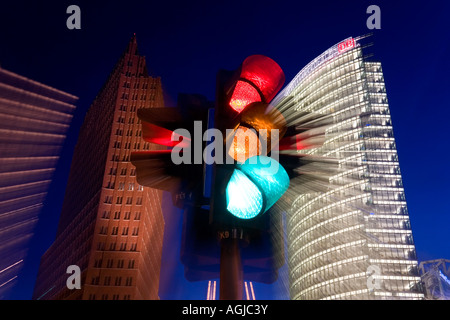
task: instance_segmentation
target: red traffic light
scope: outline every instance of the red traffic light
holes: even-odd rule
[[[260,102],[269,103],[274,97],[284,84],[285,78],[284,73],[279,65],[275,61],[268,57],[261,55],[252,55],[245,59],[242,64],[239,78],[233,90],[229,104],[233,109],[239,113],[243,110],[250,104],[254,102]]]

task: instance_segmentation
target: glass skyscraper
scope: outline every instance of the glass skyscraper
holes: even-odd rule
[[[278,96],[272,102],[288,121],[300,113],[311,113],[326,118],[326,125],[321,126],[323,140],[318,145],[298,151],[302,156],[329,160],[328,164],[313,163],[314,179],[309,175],[299,177],[295,199],[288,212],[287,225],[288,258],[291,299],[420,299],[424,297],[418,272],[418,266],[399,165],[381,64],[370,61],[365,57],[361,37],[347,39],[331,47],[303,68]]]

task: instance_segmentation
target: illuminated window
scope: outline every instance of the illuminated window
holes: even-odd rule
[[[132,277],[127,277],[126,280],[125,285],[128,286],[132,286]]]
[[[107,219],[109,219],[110,215],[110,211],[103,211],[102,218]]]
[[[101,268],[102,266],[102,259],[95,259],[94,264],[94,268]]]
[[[114,181],[108,181],[106,187],[108,189],[114,189],[115,185]]]

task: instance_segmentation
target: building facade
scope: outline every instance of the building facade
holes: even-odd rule
[[[8,299],[12,288],[18,279],[20,271],[26,260],[27,250],[33,235],[33,230],[39,218],[53,175],[75,108],[75,102],[79,99],[72,95],[0,68],[0,244],[0,299]]]
[[[446,259],[439,259],[435,260],[422,261],[419,266],[419,269],[425,291],[425,296],[427,300],[450,300],[450,260]]]
[[[164,105],[160,78],[154,78],[148,75],[145,58],[138,53],[136,39],[134,35],[124,52],[86,114],[75,149],[55,241],[42,257],[33,298],[38,299],[126,300],[141,299],[158,299],[158,294],[164,224],[161,206],[162,192],[139,185],[136,181],[136,170],[129,160],[131,151],[150,150],[155,148],[142,140],[142,130],[136,111],[140,108],[160,107]],[[79,266],[81,271],[81,289],[68,289],[65,282],[69,276],[66,272],[69,265]]]
[[[315,180],[299,178],[298,192],[288,213],[287,223],[290,284],[290,298],[295,299],[423,299],[414,243],[404,194],[381,64],[368,61],[364,55],[361,38],[348,38],[327,50],[301,70],[272,103],[281,111],[288,122],[304,112],[322,116],[326,125],[322,126],[323,140],[319,145],[297,151],[305,156],[331,160],[323,167],[315,166],[324,173],[316,173]]]

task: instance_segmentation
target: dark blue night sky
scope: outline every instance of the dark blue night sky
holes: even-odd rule
[[[75,114],[46,203],[13,298],[30,300],[41,255],[53,242],[63,199],[73,151],[84,115],[112,69],[133,33],[136,33],[140,53],[146,56],[148,68],[152,75],[161,77],[167,105],[174,106],[178,93],[200,93],[213,100],[215,96],[215,79],[218,68],[234,69],[250,54],[264,54],[273,59],[284,69],[287,84],[303,66],[331,46],[350,36],[357,36],[372,32],[366,28],[367,6],[375,4],[381,8],[381,30],[373,30],[373,46],[365,51],[374,54],[373,59],[382,63],[410,218],[419,261],[450,257],[450,212],[448,208],[450,172],[448,168],[450,153],[450,108],[448,95],[450,90],[450,41],[449,22],[450,2],[446,1],[260,1],[118,1],[114,2],[86,1],[18,1],[0,4],[0,63],[3,68],[80,97]],[[207,283],[191,283],[183,287],[182,268],[172,271],[178,276],[167,281],[167,287],[161,290],[161,299],[205,299]],[[66,7],[76,3],[81,9],[81,30],[67,30],[66,25]],[[271,298],[271,287],[257,286],[257,298]],[[170,230],[176,235],[179,226],[174,212]],[[177,256],[172,253],[164,256],[167,262],[178,263]],[[177,284],[181,290],[173,290]]]

